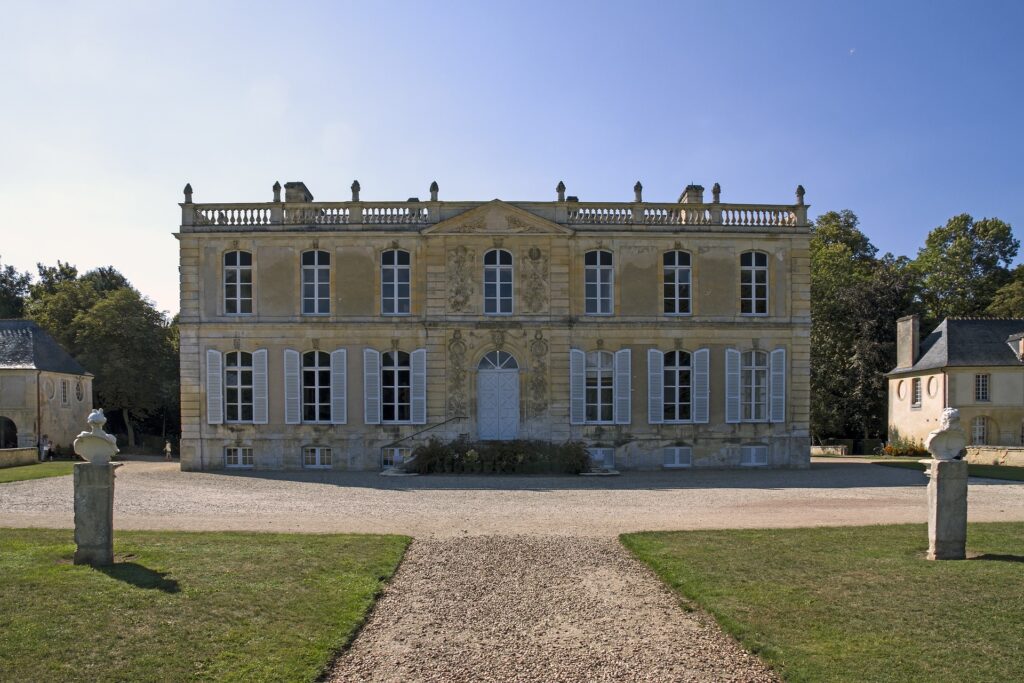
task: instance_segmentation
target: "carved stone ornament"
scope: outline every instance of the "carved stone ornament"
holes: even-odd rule
[[[455,330],[448,344],[448,370],[447,375],[448,383],[447,416],[450,418],[468,415],[468,400],[466,388],[466,378],[467,374],[465,362],[467,349],[460,330]]]
[[[236,350],[240,350],[241,346],[241,342],[239,337],[235,337],[234,339],[233,337],[233,348]]]
[[[311,341],[312,348],[315,350],[319,350],[320,348],[320,340],[317,338],[313,338]]]
[[[474,291],[471,271],[476,253],[461,245],[448,251],[447,267],[448,291],[448,303],[449,311],[453,313],[468,312],[470,301]]]
[[[82,431],[73,442],[73,446],[75,453],[93,464],[107,464],[113,456],[117,454],[119,450],[116,445],[116,438],[103,430],[106,420],[102,409],[94,409],[86,419],[91,431]]]
[[[538,247],[531,247],[522,261],[522,271],[523,275],[522,286],[522,303],[525,313],[540,313],[545,311],[547,307],[549,272],[549,260],[546,254]]]
[[[960,418],[958,409],[952,408],[946,408],[941,415],[940,429],[930,432],[925,441],[925,447],[935,460],[953,460],[959,456],[967,444],[967,437],[960,424]]]
[[[505,344],[506,340],[506,334],[504,330],[500,329],[493,329],[491,333],[492,342],[495,348],[499,350],[503,348]]]
[[[530,416],[536,418],[542,417],[547,413],[548,403],[547,358],[549,347],[547,341],[543,339],[543,333],[538,330],[529,345],[531,357],[530,371],[527,383],[527,407]]]

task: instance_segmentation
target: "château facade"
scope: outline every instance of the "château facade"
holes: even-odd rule
[[[689,185],[676,203],[645,203],[639,182],[632,202],[581,202],[558,184],[556,201],[439,201],[435,182],[428,201],[370,202],[361,200],[358,181],[348,202],[316,202],[304,183],[292,181],[265,203],[199,204],[186,185],[180,232],[182,469],[196,470],[228,467],[374,469],[398,463],[428,438],[583,440],[597,464],[626,470],[685,467],[806,467],[809,463],[810,230],[801,187],[794,205],[722,204],[717,183],[707,203],[701,186]]]

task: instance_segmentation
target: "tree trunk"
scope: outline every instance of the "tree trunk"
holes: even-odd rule
[[[128,438],[128,449],[134,449],[136,444],[133,426],[129,416],[129,412],[127,408],[122,408],[122,416],[126,427]]]

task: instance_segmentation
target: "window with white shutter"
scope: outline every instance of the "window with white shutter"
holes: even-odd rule
[[[648,349],[648,424],[663,424],[663,412],[664,408],[663,399],[663,382],[664,354],[656,349]]]
[[[331,410],[331,423],[336,424],[347,424],[347,349],[337,349],[330,354]]]
[[[623,349],[616,352],[614,356],[615,367],[614,384],[615,402],[614,411],[616,424],[631,424],[631,349]]]
[[[300,352],[287,348],[284,352],[284,388],[285,424],[300,424],[301,418],[300,358]]]
[[[427,409],[426,405],[427,399],[426,368],[426,349],[417,349],[411,354],[411,372],[412,376],[411,387],[411,423],[416,424],[425,424],[427,420]]]
[[[740,363],[741,353],[735,349],[726,349],[725,356],[726,419],[726,423],[740,423]]]
[[[691,357],[693,385],[692,392],[693,410],[692,408],[693,422],[702,424],[709,423],[710,392],[709,349],[703,348],[694,352]]]
[[[364,349],[363,355],[364,401],[364,424],[381,424],[381,378],[380,353],[373,349]]]
[[[265,348],[252,353],[252,383],[252,397],[253,401],[252,414],[252,423],[257,424],[267,424],[269,420],[268,409],[268,368],[267,357],[268,353]]]
[[[770,422],[775,423],[785,422],[786,404],[786,351],[783,347],[772,351],[770,361]]]
[[[207,424],[222,424],[224,420],[223,411],[223,382],[222,355],[220,351],[209,349],[207,353],[206,367],[207,377],[206,387],[207,393]]]
[[[584,424],[586,411],[586,355],[584,351],[577,349],[570,349],[570,424]]]

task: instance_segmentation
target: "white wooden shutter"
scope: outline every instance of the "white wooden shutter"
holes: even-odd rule
[[[694,351],[691,357],[692,367],[692,418],[694,423],[709,423],[710,378],[709,373],[709,349],[704,348]]]
[[[427,420],[427,408],[426,404],[427,398],[426,369],[426,349],[417,349],[410,354],[411,358],[411,420],[413,424],[425,424]]]
[[[331,423],[336,424],[347,424],[347,349],[337,349],[330,354],[331,362]]]
[[[775,423],[785,422],[786,400],[786,351],[783,347],[771,352],[770,367],[770,422]]]
[[[287,348],[284,352],[284,390],[285,424],[300,424],[302,415],[301,394],[301,352]]]
[[[649,424],[661,424],[664,420],[664,354],[656,349],[648,349],[648,418]]]
[[[380,353],[373,349],[364,349],[363,355],[364,365],[363,370],[364,392],[364,424],[380,424],[381,418],[380,357]]]
[[[267,349],[256,350],[252,355],[253,365],[253,424],[268,424],[268,384]]]
[[[613,391],[615,400],[614,407],[615,424],[631,424],[631,349],[622,349],[614,353],[614,386]]]
[[[206,362],[207,424],[222,424],[224,420],[223,409],[223,380],[222,355],[220,351],[208,349]]]
[[[725,387],[726,399],[726,423],[737,423],[741,421],[740,400],[740,369],[741,353],[735,349],[727,349],[725,353],[726,367]]]
[[[586,412],[586,354],[580,349],[570,349],[570,424],[584,424]]]

